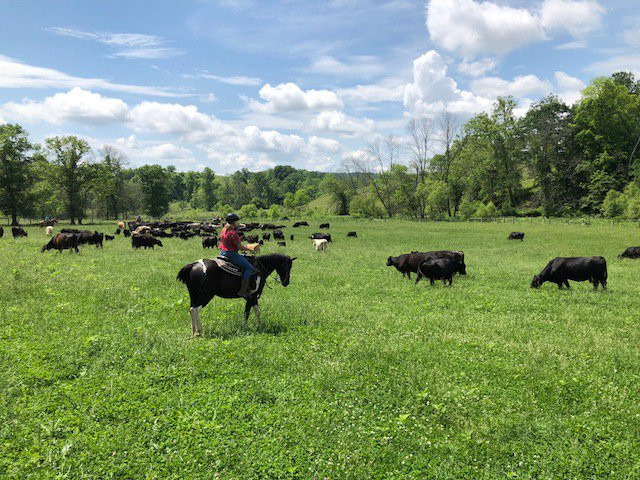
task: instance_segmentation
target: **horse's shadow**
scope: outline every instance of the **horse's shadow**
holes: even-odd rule
[[[242,319],[236,322],[218,322],[208,325],[204,323],[202,337],[205,338],[226,340],[256,334],[261,334],[275,336],[285,333],[288,329],[285,325],[268,321],[263,318],[260,323],[257,323],[250,318],[246,328]]]

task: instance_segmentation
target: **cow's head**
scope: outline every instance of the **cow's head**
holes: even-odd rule
[[[465,275],[467,274],[466,270],[466,266],[464,262],[460,262],[458,266],[458,273],[461,275]]]
[[[542,284],[542,283],[541,279],[539,275],[534,275],[533,279],[530,286],[532,287],[530,288],[540,288]]]
[[[393,261],[391,256],[387,258],[386,266],[393,266]]]

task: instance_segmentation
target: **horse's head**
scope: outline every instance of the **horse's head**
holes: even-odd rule
[[[280,279],[283,286],[286,287],[290,282],[290,275],[292,264],[296,257],[291,258],[287,256],[284,261],[280,265],[276,267],[277,274]]]

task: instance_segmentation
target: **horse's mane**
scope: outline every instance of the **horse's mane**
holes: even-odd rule
[[[270,261],[275,260],[284,260],[290,257],[287,257],[289,256],[279,253],[269,253],[271,254],[266,254],[257,256],[256,259],[262,259]]]

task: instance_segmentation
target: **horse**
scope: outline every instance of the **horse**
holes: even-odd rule
[[[240,288],[241,277],[228,273],[218,266],[215,260],[207,259],[202,259],[181,268],[176,279],[186,285],[190,296],[190,314],[192,330],[192,338],[202,336],[202,327],[199,312],[216,296],[229,299],[242,298],[237,293]],[[255,268],[255,272],[250,281],[250,296],[246,298],[244,317],[244,326],[247,328],[250,311],[252,308],[260,324],[260,311],[258,303],[268,277],[276,270],[282,284],[285,288],[289,283],[292,264],[295,259],[283,254],[275,253],[254,257],[252,262]]]

